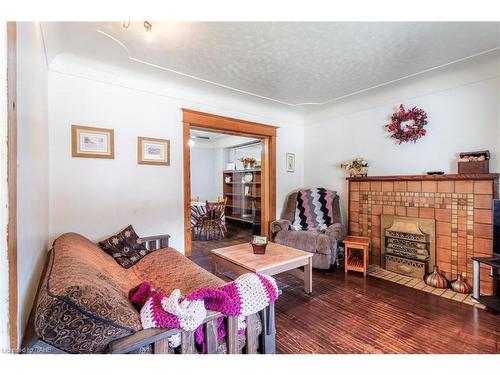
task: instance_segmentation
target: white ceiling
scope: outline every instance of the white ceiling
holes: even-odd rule
[[[134,22],[125,30],[120,22],[58,23],[42,24],[49,62],[60,53],[69,53],[117,65],[134,65],[141,69],[147,68],[151,73],[161,75],[175,73],[187,80],[198,80],[294,106],[324,103],[470,57],[494,49],[500,49],[500,23],[446,22],[369,23],[253,22],[228,22],[162,23],[152,22],[154,39],[150,44],[144,40],[142,23]]]
[[[238,136],[223,133],[204,131],[205,130],[192,129],[190,132],[190,136],[194,137],[195,144],[194,147],[211,148],[221,148],[234,147],[248,144],[259,140],[255,138]]]
[[[190,135],[195,137],[208,138],[207,140],[214,140],[218,138],[226,136],[226,134],[214,132],[205,131],[201,130],[193,129],[191,130],[190,131]]]

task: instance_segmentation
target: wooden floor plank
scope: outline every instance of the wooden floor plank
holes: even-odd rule
[[[277,353],[500,353],[500,315],[458,302],[385,280],[352,272],[347,274],[338,270],[313,270],[313,291],[311,295],[305,294],[303,281],[289,274],[279,274],[276,278],[283,293],[276,303]],[[209,249],[221,246],[213,242],[201,242],[193,246],[193,261],[210,270]],[[224,242],[224,246],[247,241],[250,236],[248,232],[235,229]]]
[[[310,298],[303,292],[302,283],[289,275],[281,275],[277,277],[280,284],[284,285],[283,292],[276,304],[277,319],[277,350],[281,353],[500,353],[500,315],[478,309],[471,306],[369,276],[365,279],[361,274],[347,274],[337,271],[314,271],[313,282],[315,286]]]

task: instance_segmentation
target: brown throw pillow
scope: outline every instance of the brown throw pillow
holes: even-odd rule
[[[112,256],[118,264],[125,268],[131,267],[147,254],[154,250],[147,250],[145,246],[140,239],[131,225],[130,225],[117,234],[103,241],[99,242],[99,246],[108,254]]]

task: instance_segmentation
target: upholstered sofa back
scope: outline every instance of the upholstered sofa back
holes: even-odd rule
[[[297,194],[298,190],[289,193],[285,200],[283,209],[280,218],[288,220],[293,223],[295,216],[295,212],[297,201]],[[336,195],[332,203],[333,217],[332,215],[333,223],[339,223],[341,219],[340,216],[339,195]]]
[[[128,291],[139,282],[137,278],[119,265],[108,255],[103,252],[98,246],[82,236],[75,233],[66,233],[56,240],[51,251],[45,276],[40,289],[37,301],[34,324],[36,334],[43,340],[61,350],[72,353],[97,353],[105,351],[110,341],[141,329],[140,315],[128,300]]]

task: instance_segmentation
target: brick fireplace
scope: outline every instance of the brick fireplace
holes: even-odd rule
[[[435,262],[450,280],[455,278],[462,272],[472,284],[472,256],[492,256],[492,199],[497,198],[498,192],[498,174],[454,174],[438,176],[383,176],[348,178],[349,188],[348,226],[350,235],[368,236],[371,240],[371,262],[380,266],[385,266],[385,259],[382,254],[381,233],[381,215],[391,215],[398,217],[429,219],[435,221],[435,239],[433,245],[435,249]],[[481,293],[492,294],[492,282],[489,276],[489,268],[485,267],[481,271]]]

